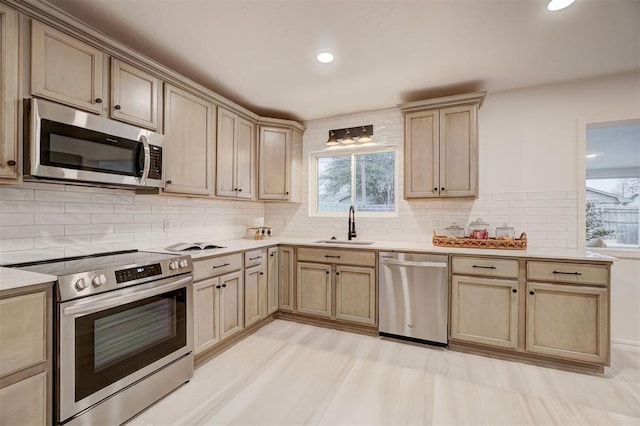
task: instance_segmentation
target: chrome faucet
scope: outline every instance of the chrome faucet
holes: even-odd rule
[[[355,228],[355,211],[353,206],[350,206],[349,212],[348,227],[348,240],[352,240],[352,238],[356,238],[357,236]]]

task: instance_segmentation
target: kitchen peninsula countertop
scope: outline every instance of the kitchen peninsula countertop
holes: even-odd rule
[[[376,241],[369,245],[332,243],[320,243],[316,241],[328,241],[316,238],[282,237],[268,237],[262,240],[244,239],[223,240],[213,242],[225,248],[177,252],[169,251],[164,248],[156,248],[149,251],[184,255],[188,254],[194,259],[199,259],[273,246],[281,244],[286,245],[359,250],[369,250],[411,252],[446,254],[459,254],[498,257],[505,257],[576,261],[603,262],[607,263],[614,262],[616,258],[582,249],[541,249],[531,248],[523,250],[475,249],[436,247],[428,242]],[[55,276],[24,271],[4,267],[0,267],[0,292],[56,281]]]

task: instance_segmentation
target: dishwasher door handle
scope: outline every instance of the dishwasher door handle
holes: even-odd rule
[[[388,264],[402,266],[428,267],[447,268],[449,263],[443,262],[419,262],[399,260],[393,260],[385,259],[381,261],[381,264]]]

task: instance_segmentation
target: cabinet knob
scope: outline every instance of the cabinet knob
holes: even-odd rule
[[[438,188],[436,187],[434,187],[434,191],[436,191],[437,193]]]
[[[7,161],[7,165],[10,166],[15,166],[17,164],[16,161],[12,160],[8,160],[10,161]]]
[[[228,286],[226,284],[222,284],[222,287],[225,288]]]
[[[219,289],[222,287],[220,285],[216,285],[216,288]]]
[[[264,272],[260,272],[259,275],[264,275]]]
[[[288,190],[286,193],[285,191],[285,195],[289,195],[289,194]]]
[[[96,98],[95,101],[95,103],[100,104],[102,103],[102,99],[100,98]]]
[[[242,189],[240,188],[239,187],[238,192],[242,192]]]
[[[530,295],[534,295],[536,293],[533,291],[534,290],[530,291],[529,292]]]
[[[517,293],[517,289],[513,288],[515,289],[512,289],[512,291],[513,293]]]
[[[233,188],[232,190],[235,192],[236,191],[238,191],[238,188]]]
[[[328,271],[326,271],[327,276],[329,274],[331,273]]]
[[[120,110],[121,108],[121,106],[119,105],[115,105],[114,108],[116,110]]]
[[[445,188],[443,187],[441,187],[441,191],[445,191]]]
[[[172,182],[171,180],[166,180],[166,184],[168,185],[173,183]]]

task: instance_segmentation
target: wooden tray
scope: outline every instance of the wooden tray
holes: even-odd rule
[[[518,238],[512,239],[494,239],[496,238],[482,239],[464,238],[441,236],[437,235],[434,230],[432,242],[434,246],[461,248],[474,248],[497,249],[519,250],[523,250],[527,248],[527,237],[525,231]]]

